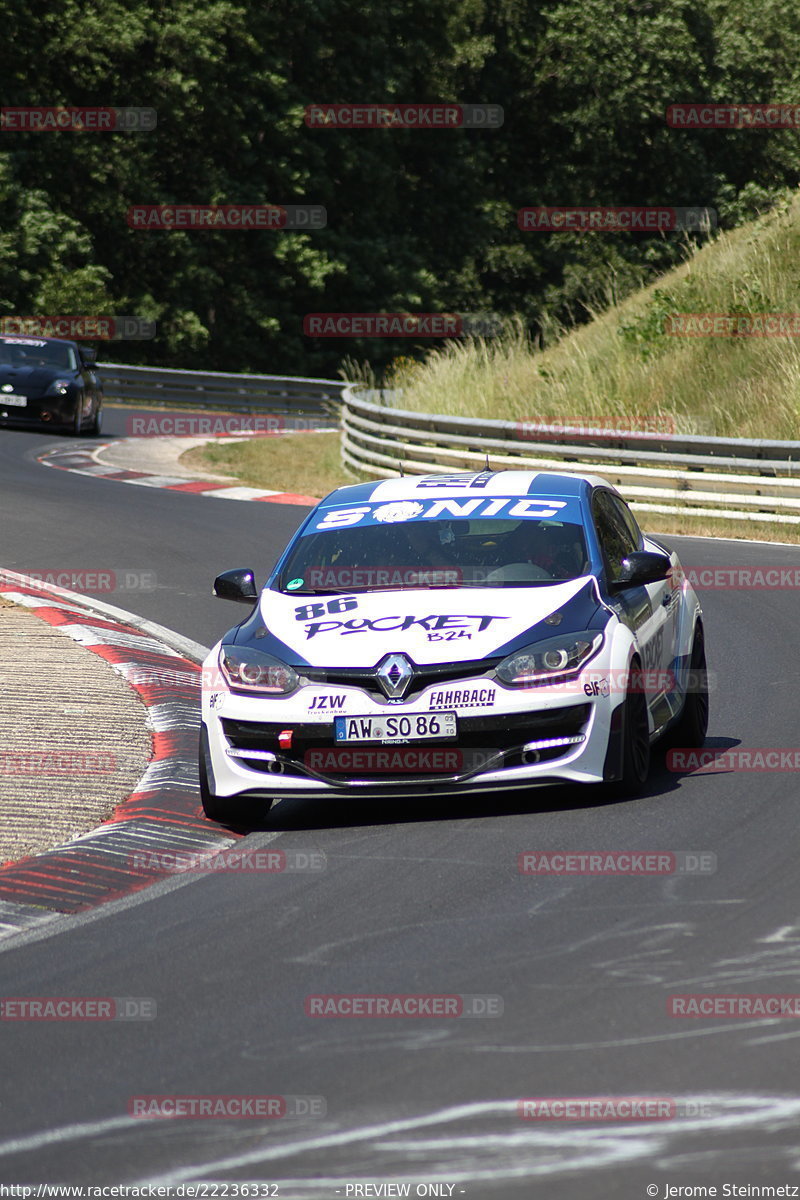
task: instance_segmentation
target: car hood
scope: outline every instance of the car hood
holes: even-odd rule
[[[323,667],[373,667],[386,653],[403,652],[417,664],[434,664],[496,656],[521,635],[529,631],[588,587],[589,578],[585,576],[565,583],[548,586],[492,588],[416,589],[362,593],[345,596],[291,596],[267,589],[262,593],[259,604],[260,615],[271,637],[250,644],[282,655],[288,647],[294,663]],[[588,621],[598,605],[587,593],[586,616]],[[547,632],[557,635],[557,626]]]
[[[11,384],[15,390],[25,392],[30,389],[44,389],[56,378],[74,378],[74,373],[67,368],[61,369],[53,367],[16,367],[6,364],[0,364],[0,388],[4,384]]]

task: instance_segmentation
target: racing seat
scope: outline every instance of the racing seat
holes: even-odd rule
[[[519,526],[506,540],[503,547],[504,560],[503,573],[498,579],[517,574],[520,578],[559,579],[571,579],[583,574],[588,567],[582,533],[578,527],[569,525],[559,526],[544,522],[536,524],[528,521],[521,521]],[[514,563],[518,566],[523,563],[535,567],[536,575],[510,571]]]
[[[588,567],[584,542],[579,527],[567,525],[563,526],[550,525],[541,529],[542,564],[547,566],[554,578],[574,578],[584,574]]]

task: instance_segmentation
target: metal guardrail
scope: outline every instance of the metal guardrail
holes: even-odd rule
[[[478,470],[487,463],[496,469],[532,469],[599,474],[620,488],[635,510],[783,524],[800,524],[800,442],[757,440],[659,434],[633,435],[624,432],[551,434],[533,439],[523,435],[524,423],[415,412],[389,406],[396,394],[358,393],[351,385],[342,394],[342,462],[359,471],[382,476],[428,473],[438,470]]]
[[[307,378],[195,371],[101,363],[98,366],[107,399],[144,404],[166,405],[254,413],[272,413],[335,418],[345,383],[341,381]]]
[[[370,393],[342,382],[322,379],[181,370],[103,363],[99,365],[107,398],[135,403],[312,417],[327,424],[341,414],[343,462],[355,470],[382,477],[450,470],[478,470],[484,466],[600,474],[622,490],[635,510],[783,524],[800,524],[800,442],[738,439],[687,435],[570,431],[527,437],[525,423],[416,412],[393,407],[402,395],[397,392]]]

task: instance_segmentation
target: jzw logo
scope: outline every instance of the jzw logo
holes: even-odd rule
[[[347,695],[339,694],[332,695],[322,695],[314,697],[309,707],[309,711],[329,710],[341,708],[345,705]]]

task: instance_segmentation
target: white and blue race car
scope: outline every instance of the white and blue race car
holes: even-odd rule
[[[652,743],[663,737],[686,748],[703,745],[709,715],[702,609],[674,553],[653,537],[643,536],[631,511],[615,488],[599,477],[528,471],[416,476],[337,488],[310,513],[258,595],[252,570],[229,570],[215,579],[215,595],[253,605],[253,612],[215,645],[203,666],[200,784],[204,811],[214,820],[241,824],[264,815],[273,800],[289,796],[321,798],[484,794],[560,782],[610,784],[617,795],[636,795],[647,781]]]

